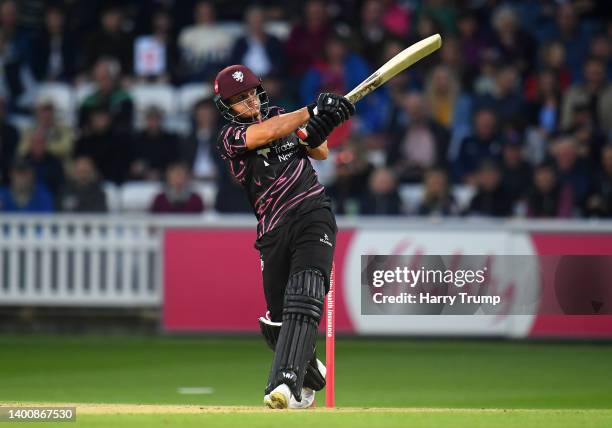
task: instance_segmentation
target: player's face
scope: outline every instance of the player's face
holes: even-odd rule
[[[244,119],[259,118],[260,114],[260,101],[256,88],[240,93],[230,98],[229,97],[230,108],[234,111],[238,118]]]

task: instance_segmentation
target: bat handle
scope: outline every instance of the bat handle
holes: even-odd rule
[[[304,125],[296,130],[296,133],[299,138],[303,141],[308,137],[308,133],[306,131],[306,126]],[[313,114],[316,115],[317,115],[318,111],[317,107],[316,106],[313,110]]]

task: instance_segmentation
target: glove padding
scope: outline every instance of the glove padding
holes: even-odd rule
[[[316,148],[325,142],[335,126],[331,117],[326,114],[322,114],[310,118],[306,125],[306,131],[308,135],[304,141],[310,148]]]
[[[318,114],[327,115],[332,118],[334,122],[334,126],[337,126],[346,121],[355,113],[355,106],[347,99],[340,95],[332,93],[322,93],[318,95],[316,107],[317,107]]]

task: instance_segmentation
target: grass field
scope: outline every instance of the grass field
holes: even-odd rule
[[[612,427],[612,345],[542,344],[505,342],[402,340],[338,340],[336,347],[336,410],[266,411],[261,406],[262,395],[272,354],[259,338],[75,337],[32,337],[0,336],[0,405],[11,403],[83,403],[77,406],[77,427],[104,427],[279,426],[374,427],[387,426],[434,427]],[[181,394],[182,388],[200,388],[204,394]],[[84,403],[116,403],[121,405],[101,407]],[[321,393],[317,401],[322,407],[325,397]]]

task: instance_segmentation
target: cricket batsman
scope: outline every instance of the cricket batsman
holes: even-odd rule
[[[315,348],[317,332],[330,279],[337,227],[330,202],[308,158],[322,160],[328,157],[327,138],[332,130],[350,118],[355,112],[354,106],[343,96],[322,92],[314,104],[289,113],[278,107],[271,106],[260,79],[245,65],[232,65],[220,71],[214,80],[214,102],[227,122],[218,136],[217,147],[231,174],[244,188],[258,221],[255,248],[259,251],[268,313],[258,321],[268,346],[275,352],[264,396],[264,405],[276,409],[312,407],[315,392],[325,387],[325,367],[316,357]],[[295,132],[305,124],[307,136],[302,142]]]

